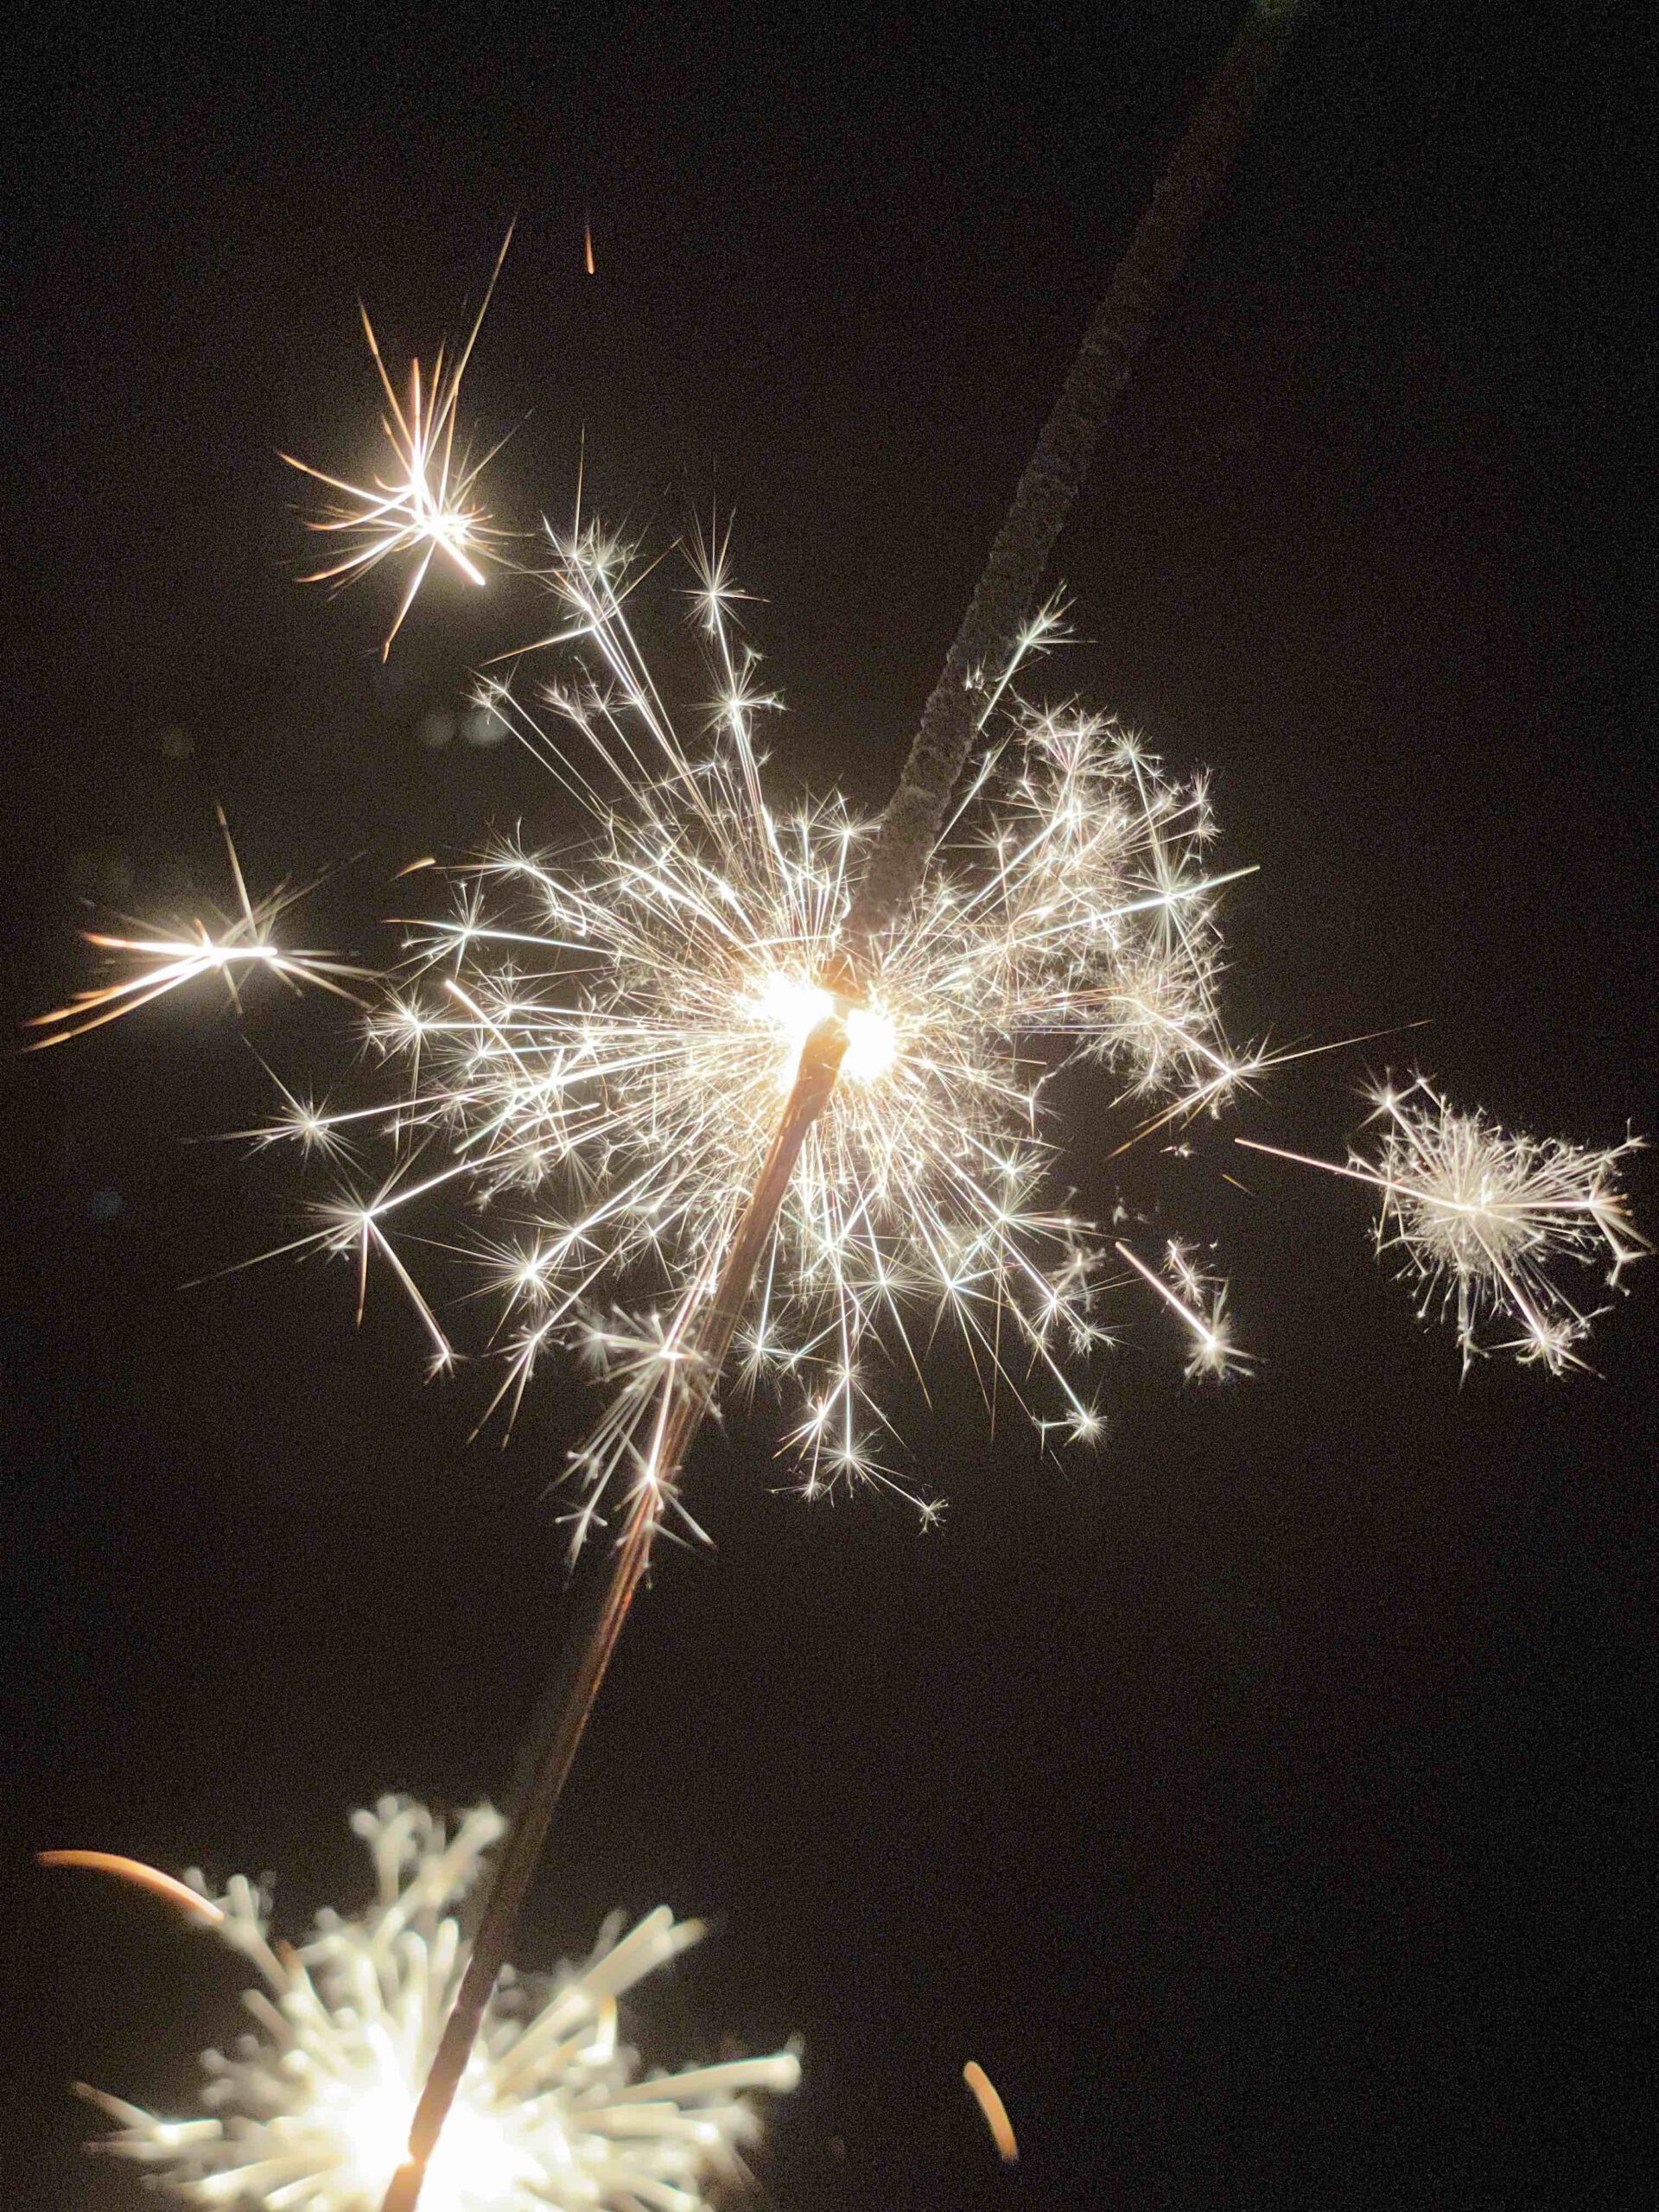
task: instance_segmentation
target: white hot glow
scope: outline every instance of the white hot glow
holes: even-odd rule
[[[240,1877],[213,1904],[215,1934],[256,1965],[263,1983],[244,1999],[253,2024],[229,2055],[207,2053],[203,2116],[169,2120],[99,2092],[89,2093],[118,2126],[99,2146],[138,2164],[167,2190],[201,2206],[307,2207],[307,2212],[375,2212],[404,2156],[417,2094],[467,1961],[452,1907],[503,1825],[487,1807],[467,1815],[454,1834],[410,1801],[389,1797],[353,1821],[372,1852],[378,1878],[377,1902],[358,1919],[324,1912],[298,1950],[268,1939],[266,1897]],[[750,2096],[792,2088],[799,2069],[792,2051],[645,2077],[616,2031],[617,1997],[695,1942],[702,1930],[659,1908],[624,1936],[620,1915],[607,1925],[589,1960],[543,1978],[504,1975],[429,2169],[422,2202],[434,2212],[582,2212],[610,2205],[702,2212],[709,2188],[741,2177],[741,2147],[760,2132]]]
[[[1066,1370],[1105,1338],[1098,1307],[1110,1250],[1053,1185],[1043,1088],[1068,1061],[1103,1065],[1147,1125],[1214,1109],[1262,1062],[1233,1057],[1218,1019],[1217,874],[1207,862],[1213,828],[1204,780],[1181,781],[1109,716],[1030,703],[1016,689],[1023,668],[1060,634],[1055,608],[1029,626],[1010,664],[982,682],[980,758],[914,901],[860,962],[858,995],[839,998],[821,981],[845,967],[841,934],[871,832],[838,800],[777,795],[756,728],[779,703],[755,683],[758,657],[736,631],[724,543],[697,543],[692,607],[717,709],[701,737],[682,737],[634,639],[632,550],[591,524],[551,539],[554,679],[490,683],[489,705],[579,805],[585,833],[550,852],[508,842],[457,874],[452,912],[407,927],[407,963],[369,1038],[408,1083],[385,1101],[321,1118],[343,1138],[386,1137],[391,1162],[365,1186],[336,1193],[309,1243],[355,1258],[360,1291],[372,1257],[411,1296],[440,1364],[448,1343],[414,1274],[429,1245],[459,1241],[428,1211],[455,1199],[506,1319],[493,1338],[508,1366],[496,1400],[511,1416],[543,1353],[574,1346],[620,1386],[576,1462],[589,1490],[577,1533],[614,1478],[652,1484],[652,1408],[664,1378],[683,1374],[697,1316],[767,1154],[808,1037],[829,1021],[845,1030],[837,1082],[799,1155],[734,1352],[741,1383],[775,1378],[797,1401],[787,1438],[809,1495],[861,1477],[893,1483],[873,1373],[913,1362],[941,1317],[956,1326],[987,1384],[1028,1405],[1046,1433],[1092,1440],[1103,1422]],[[1217,1329],[1199,1372],[1221,1373],[1236,1360]]]
[[[837,1013],[837,1001],[827,988],[775,970],[767,976],[752,1001],[759,1014],[782,1033],[788,1047],[783,1061],[782,1087],[786,1090],[792,1081],[802,1048],[813,1031]],[[873,1083],[891,1071],[899,1053],[898,1034],[891,1017],[876,1007],[853,1005],[843,1015],[848,1041],[840,1071],[849,1081]]]

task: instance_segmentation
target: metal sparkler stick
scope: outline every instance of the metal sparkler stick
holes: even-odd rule
[[[463,1979],[411,2122],[408,2157],[388,2189],[382,2212],[415,2212],[429,2162],[467,2062],[550,1823],[647,1560],[661,1508],[705,1416],[803,1144],[831,1095],[848,1042],[842,1014],[858,998],[872,941],[897,923],[918,887],[975,739],[977,673],[1005,656],[1020,630],[1059,531],[1084,480],[1103,423],[1198,237],[1275,70],[1299,9],[1298,0],[1255,0],[1182,137],[1086,333],[1024,474],[925,712],[844,925],[839,973],[825,979],[838,1007],[810,1034],[771,1149],[726,1254],[710,1300],[689,1324],[683,1357],[665,1378],[645,1469],[616,1548],[597,1621],[564,1695],[545,1701],[524,1764],[530,1777],[514,1810]]]

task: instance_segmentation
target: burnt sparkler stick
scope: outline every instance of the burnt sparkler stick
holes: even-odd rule
[[[979,675],[1004,659],[1032,604],[1053,545],[1085,479],[1102,427],[1189,255],[1275,71],[1299,7],[1298,0],[1255,0],[1175,149],[1090,323],[1024,474],[924,714],[896,789],[886,810],[842,934],[853,960],[861,961],[871,938],[893,925],[918,886],[974,741]]]
[[[837,995],[837,1010],[811,1032],[771,1149],[724,1259],[711,1300],[688,1324],[683,1360],[664,1382],[646,1466],[614,1554],[596,1626],[563,1696],[545,1701],[524,1764],[530,1778],[514,1810],[463,1980],[411,2122],[408,2159],[393,2178],[382,2212],[416,2212],[426,2170],[475,2039],[553,1813],[645,1567],[663,1503],[703,1420],[803,1144],[832,1092],[848,1042],[841,1011],[856,1001],[872,940],[895,925],[918,886],[974,741],[980,672],[1007,657],[1027,616],[1053,545],[1085,478],[1103,423],[1194,244],[1274,72],[1299,8],[1296,0],[1255,0],[1176,149],[1087,332],[1020,483],[924,715],[842,930],[840,972],[824,981]]]

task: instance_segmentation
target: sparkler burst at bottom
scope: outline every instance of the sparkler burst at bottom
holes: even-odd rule
[[[468,1949],[450,1908],[467,1890],[504,1823],[487,1806],[464,1815],[453,1834],[419,1804],[389,1796],[352,1820],[375,1861],[377,1900],[356,1919],[324,1910],[300,1948],[270,1937],[268,1896],[240,1876],[215,1898],[195,1872],[188,1877],[204,1922],[258,1969],[263,1984],[243,1999],[256,2024],[229,2054],[204,2054],[206,2117],[164,2119],[99,2091],[84,2091],[118,2125],[97,2147],[137,2163],[163,2188],[200,2206],[264,2206],[270,2212],[373,2212],[399,2163],[416,2101]],[[760,2133],[752,2096],[791,2091],[800,2075],[793,2050],[640,2077],[636,2056],[619,2039],[618,1999],[698,1940],[703,1929],[658,1907],[624,1936],[620,1914],[607,1923],[589,1959],[546,1977],[502,1975],[429,2177],[423,2202],[438,2212],[700,2212],[708,2188],[743,2175],[741,2150]]]

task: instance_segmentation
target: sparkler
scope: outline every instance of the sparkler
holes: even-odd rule
[[[671,1330],[649,1446],[595,1631],[566,1694],[543,1707],[526,1751],[528,1776],[465,1978],[410,2128],[410,2155],[388,2191],[383,2212],[413,2212],[486,2003],[493,1967],[505,1958],[516,1914],[646,1559],[662,1501],[705,1411],[809,1133],[836,1091],[855,1009],[880,1013],[865,997],[872,950],[902,923],[925,872],[980,727],[983,672],[1007,662],[1022,635],[1054,542],[1085,475],[1102,426],[1198,232],[1275,69],[1296,14],[1294,0],[1266,0],[1252,8],[1171,161],[1067,376],[933,691],[826,968],[803,980],[829,995],[830,1006],[806,1032],[785,1108],[693,1332]],[[708,583],[709,612],[721,609],[717,569]]]
[[[1559,1262],[1606,1266],[1605,1284],[1617,1288],[1624,1268],[1649,1249],[1627,1217],[1617,1166],[1642,1140],[1599,1150],[1506,1132],[1485,1113],[1458,1110],[1421,1077],[1402,1091],[1387,1086],[1377,1091],[1372,1122],[1382,1125],[1376,1158],[1352,1150],[1346,1166],[1240,1139],[1254,1149],[1368,1184],[1382,1195],[1374,1236],[1379,1254],[1399,1254],[1400,1272],[1420,1287],[1419,1317],[1453,1316],[1465,1375],[1476,1356],[1507,1351],[1556,1375],[1585,1364],[1576,1350],[1605,1306],[1584,1311],[1551,1272]],[[1482,1341],[1488,1325],[1520,1329],[1518,1337]]]
[[[328,2212],[372,2212],[399,2160],[415,2098],[467,1951],[451,1907],[465,1894],[505,1824],[487,1806],[466,1815],[454,1832],[415,1802],[389,1796],[352,1819],[375,1863],[377,1899],[355,1919],[325,1910],[300,1948],[270,1937],[269,1896],[239,1876],[216,1898],[194,1871],[183,1884],[106,1854],[48,1853],[54,1862],[96,1860],[182,1900],[259,1972],[260,1984],[243,1998],[255,2025],[230,2054],[204,2054],[206,2115],[169,2120],[98,2090],[83,2091],[118,2126],[94,2147],[134,2162],[170,2192],[202,2206],[259,2203]],[[709,2186],[741,2176],[741,2149],[760,2132],[753,2096],[791,2091],[800,2074],[794,2050],[642,2077],[635,2054],[619,2039],[618,1999],[700,1939],[703,1929],[659,1907],[624,1935],[622,1915],[607,1921],[588,1960],[547,1976],[503,1976],[427,2184],[431,2212],[589,2212],[601,2204],[620,2212],[701,2212]]]
[[[600,1616],[569,1689],[538,1723],[526,1785],[385,2206],[411,2212],[468,2070],[520,1898],[680,1468],[736,1343],[747,1380],[783,1370],[810,1378],[793,1439],[810,1489],[881,1469],[860,1362],[881,1336],[919,1371],[920,1315],[950,1316],[991,1374],[1008,1379],[1013,1351],[1058,1387],[1072,1433],[1091,1435],[1099,1419],[1066,1380],[1058,1352],[1095,1344],[1097,1253],[1062,1198],[1046,1198],[1039,1096],[1046,1074],[1070,1058],[1106,1062],[1126,1090],[1212,1108],[1246,1071],[1227,1051],[1214,1007],[1216,875],[1199,859],[1211,830],[1203,786],[1179,785],[1114,722],[1027,707],[1013,687],[1020,664],[1052,638],[1057,611],[1027,620],[1042,571],[1114,400],[1270,79],[1293,10],[1254,7],[1159,188],[1043,432],[880,827],[871,836],[834,804],[784,812],[766,793],[753,722],[766,705],[734,625],[722,555],[706,549],[697,601],[721,680],[713,740],[694,750],[675,731],[632,642],[620,550],[577,526],[547,579],[590,664],[545,700],[583,741],[556,747],[509,683],[491,700],[592,812],[596,833],[584,855],[555,863],[517,848],[491,856],[454,917],[411,941],[416,977],[444,973],[442,1005],[403,995],[378,1031],[383,1047],[410,1052],[409,1090],[378,1116],[399,1156],[373,1192],[338,1200],[308,1244],[387,1255],[414,1292],[385,1224],[448,1185],[498,1203],[510,1190],[537,1193],[532,1240],[495,1255],[515,1317],[505,1394],[515,1403],[544,1346],[575,1337],[618,1373],[619,1395],[582,1455],[591,1514],[619,1476],[632,1493]],[[487,519],[469,501],[480,469],[452,460],[457,396],[473,340],[423,411],[418,367],[400,409],[365,316],[398,471],[371,489],[321,476],[343,499],[316,525],[347,533],[345,557],[319,575],[344,582],[397,555],[416,560],[386,649],[439,550],[477,581]],[[655,1268],[669,1303],[654,1313],[596,1317],[596,1299]],[[1203,1336],[1204,1364],[1226,1364],[1219,1312],[1165,1293]],[[295,1106],[298,1134],[340,1140],[341,1119]],[[529,902],[530,921],[493,903],[505,887]],[[976,740],[982,754],[964,798],[957,791]],[[416,1292],[439,1358],[448,1341]]]
[[[736,622],[722,542],[702,546],[695,602],[716,682],[713,731],[690,741],[671,721],[632,632],[629,551],[577,522],[544,576],[577,670],[527,701],[516,672],[485,696],[589,814],[585,846],[549,856],[514,842],[467,872],[452,915],[411,925],[408,966],[371,1035],[409,1078],[393,1100],[336,1114],[295,1096],[261,1141],[290,1135],[338,1158],[360,1136],[385,1135],[393,1164],[372,1188],[336,1196],[306,1245],[391,1262],[444,1363],[451,1346],[395,1242],[445,1195],[528,1217],[480,1254],[501,1301],[506,1417],[553,1347],[583,1351],[619,1387],[576,1462],[586,1484],[579,1535],[620,1488],[627,1505],[598,1615],[568,1688],[544,1708],[470,1955],[448,1913],[502,1824],[474,1813],[454,1838],[395,1800],[359,1818],[381,1872],[379,1904],[357,1923],[325,1916],[299,1954],[268,1942],[265,1903],[245,1882],[202,1905],[266,1981],[248,2000],[264,2033],[209,2064],[211,2117],[175,2123],[100,2096],[119,2130],[108,2145],[193,2199],[410,2210],[424,2183],[438,2211],[582,2202],[693,2207],[753,2125],[738,2092],[794,2085],[791,2054],[638,2083],[614,2042],[614,1997],[693,1937],[658,1913],[538,1998],[501,1971],[520,1899],[687,1452],[728,1370],[799,1390],[791,1447],[810,1493],[851,1478],[890,1481],[872,1364],[913,1365],[941,1321],[957,1327],[988,1379],[1022,1395],[1033,1372],[1058,1401],[1041,1425],[1086,1440],[1101,1425],[1066,1363],[1100,1343],[1103,1249],[1052,1183],[1045,1089],[1060,1065],[1093,1059],[1163,1120],[1215,1109],[1262,1060],[1231,1052],[1216,1007],[1218,950],[1208,803],[1111,721],[1024,699],[1021,669],[1058,638],[1059,609],[1027,613],[1100,428],[1268,79],[1293,8],[1262,0],[1189,132],[1068,378],[877,830],[832,801],[785,806],[772,793],[756,727],[772,706]],[[1399,1250],[1430,1306],[1454,1306],[1466,1366],[1491,1319],[1521,1327],[1509,1348],[1560,1372],[1591,1323],[1546,1271],[1555,1257],[1611,1255],[1613,1279],[1637,1250],[1607,1153],[1510,1136],[1418,1087],[1384,1099],[1382,1156],[1332,1167],[1382,1192],[1379,1248]],[[477,584],[499,537],[474,494],[484,466],[454,452],[458,398],[483,309],[457,361],[397,399],[365,313],[396,470],[368,488],[295,462],[338,496],[311,526],[344,535],[342,556],[308,579],[346,583],[392,558],[411,564],[389,645],[439,553]],[[358,974],[321,955],[279,951],[269,931],[290,897],[254,907],[236,870],[242,915],[220,935],[93,938],[140,970],[41,1020],[59,1042],[207,973],[260,963],[294,984]],[[1227,1336],[1224,1286],[1172,1244],[1160,1273],[1122,1242],[1116,1254],[1175,1313],[1193,1342],[1188,1374],[1223,1375],[1244,1360]]]
[[[1180,784],[1114,721],[1023,702],[1015,676],[1060,634],[1053,606],[1027,625],[1009,667],[979,688],[980,760],[934,863],[906,913],[866,943],[858,978],[840,949],[853,880],[873,836],[838,802],[779,804],[758,741],[753,664],[733,623],[722,544],[701,542],[693,601],[717,687],[712,728],[701,741],[682,737],[633,639],[630,563],[613,542],[580,526],[557,543],[546,582],[577,667],[542,689],[550,726],[512,681],[490,686],[491,703],[589,814],[591,836],[561,855],[512,845],[461,874],[454,912],[410,931],[407,968],[371,1036],[408,1079],[379,1108],[294,1111],[258,1135],[388,1136],[394,1161],[367,1192],[335,1198],[302,1246],[391,1259],[443,1357],[449,1344],[397,1247],[457,1192],[524,1217],[517,1236],[493,1231],[476,1255],[501,1302],[505,1375],[494,1398],[510,1417],[541,1358],[559,1345],[601,1363],[615,1392],[575,1463],[584,1486],[578,1540],[620,1489],[627,1500],[615,1561],[575,1689],[549,1716],[562,1746],[546,1770],[562,1780],[627,1611],[686,1452],[733,1353],[741,1380],[793,1387],[800,1399],[789,1439],[809,1493],[861,1478],[894,1483],[874,1443],[887,1424],[867,1370],[920,1353],[943,1323],[957,1327],[987,1376],[1026,1396],[1033,1371],[1058,1397],[1058,1427],[1082,1440],[1101,1426],[1066,1368],[1098,1342],[1102,1249],[1052,1182],[1043,1088],[1068,1060],[1104,1063],[1120,1094],[1212,1110],[1255,1062],[1230,1056],[1216,1007],[1218,873],[1206,861],[1213,828],[1203,782]],[[497,1904],[526,1879],[541,1838],[526,1802],[515,1820],[455,2016],[487,1996]],[[1226,1365],[1217,1314],[1205,1366]],[[642,1312],[627,1298],[653,1286],[665,1302]]]
[[[1018,699],[1014,671],[1056,638],[1058,613],[1045,609],[981,704],[982,757],[950,839],[904,919],[868,944],[858,995],[832,988],[851,885],[870,837],[838,802],[779,805],[757,747],[750,661],[734,634],[707,544],[696,601],[721,692],[710,741],[682,741],[632,642],[626,575],[581,531],[563,543],[550,582],[593,664],[545,691],[576,741],[559,745],[508,685],[491,687],[494,707],[582,801],[594,827],[586,845],[550,856],[511,845],[462,874],[454,913],[411,931],[409,969],[371,1035],[410,1080],[383,1104],[336,1116],[295,1106],[260,1136],[391,1136],[395,1163],[366,1194],[334,1200],[312,1244],[397,1259],[397,1237],[456,1192],[524,1222],[475,1254],[501,1305],[505,1373],[493,1401],[510,1418],[537,1364],[554,1348],[581,1350],[619,1386],[608,1414],[577,1458],[588,1490],[579,1534],[612,1488],[672,1479],[652,1427],[665,1384],[711,1387],[724,1360],[704,1317],[804,1066],[833,1034],[840,1077],[801,1128],[798,1159],[759,1240],[756,1296],[728,1316],[741,1378],[775,1381],[798,1394],[789,1440],[810,1496],[846,1479],[894,1480],[880,1457],[886,1421],[866,1369],[897,1358],[919,1370],[921,1339],[946,1320],[960,1332],[986,1375],[1025,1396],[1033,1370],[1058,1397],[1060,1427],[1087,1435],[1095,1422],[1065,1363],[1098,1342],[1099,1247],[1052,1184],[1043,1089],[1068,1059],[1104,1063],[1127,1093],[1213,1109],[1250,1065],[1228,1052],[1217,1010],[1217,892],[1230,877],[1205,862],[1213,828],[1203,782],[1180,784],[1116,723],[1076,710],[1039,711]],[[642,1287],[667,1293],[667,1305],[640,1313],[627,1300]],[[450,1346],[423,1297],[418,1310],[441,1357]]]

